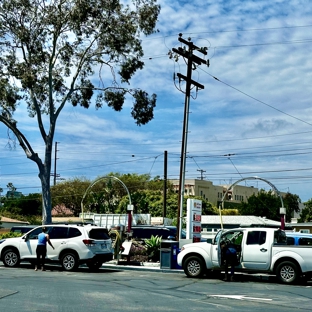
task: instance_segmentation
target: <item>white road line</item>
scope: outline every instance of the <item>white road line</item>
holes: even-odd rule
[[[226,298],[238,300],[251,300],[268,301],[272,301],[272,299],[260,298],[254,297],[250,297],[243,295],[209,295],[209,297],[213,297]]]

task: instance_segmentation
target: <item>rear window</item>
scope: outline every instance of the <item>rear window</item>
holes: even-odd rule
[[[286,246],[287,242],[287,238],[285,232],[281,230],[278,230],[274,232],[274,244],[282,245],[285,244]]]
[[[304,237],[303,238],[299,238],[299,245],[312,245],[312,238]]]
[[[97,228],[95,229],[91,229],[89,232],[89,238],[94,239],[103,240],[110,239],[110,237],[109,237],[107,229],[101,229]]]
[[[295,243],[295,239],[292,237],[287,237],[287,245],[294,245]]]

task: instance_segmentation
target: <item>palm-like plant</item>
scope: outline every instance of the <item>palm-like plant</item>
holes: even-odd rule
[[[146,239],[145,242],[149,259],[150,259],[155,262],[160,260],[160,250],[161,240],[162,238],[156,235],[157,236],[153,236],[153,234],[150,239]]]

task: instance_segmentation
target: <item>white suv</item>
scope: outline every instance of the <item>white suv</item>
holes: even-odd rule
[[[55,225],[53,224],[45,226],[50,237],[51,242],[55,249],[53,250],[47,243],[47,251],[46,262],[56,262],[61,263],[62,267],[67,271],[71,271],[77,269],[79,265],[85,263],[91,269],[97,269],[101,267],[103,263],[112,260],[113,256],[112,245],[111,239],[106,228],[90,225],[85,225],[61,224]],[[42,231],[42,226],[39,226],[20,237],[4,239],[0,240],[0,258],[4,265],[10,267],[14,267],[19,265],[20,261],[28,261],[32,263],[36,263],[36,249],[38,240],[38,236]]]

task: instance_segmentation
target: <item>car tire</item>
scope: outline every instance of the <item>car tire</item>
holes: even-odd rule
[[[277,266],[276,275],[279,281],[280,282],[286,284],[294,284],[299,278],[299,273],[300,271],[298,267],[294,262],[290,261],[286,261],[282,262]]]
[[[78,258],[74,253],[70,252],[67,252],[62,255],[61,262],[62,266],[65,271],[73,271],[77,269],[78,267]]]
[[[13,249],[7,249],[5,252],[4,250],[3,259],[4,266],[9,267],[15,267],[19,265],[20,259],[18,252]]]
[[[200,257],[196,256],[189,256],[185,261],[183,265],[183,268],[185,273],[188,277],[199,278],[197,277],[202,277],[206,269],[205,269],[203,260]]]
[[[96,271],[94,270],[99,270],[102,266],[103,263],[100,261],[91,261],[87,263],[88,268],[91,270]]]

